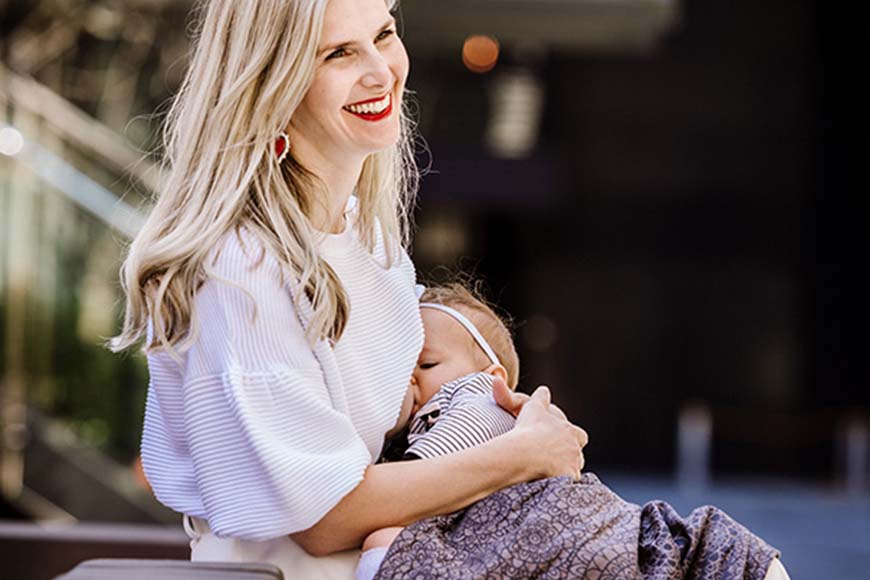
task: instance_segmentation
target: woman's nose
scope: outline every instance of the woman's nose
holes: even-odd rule
[[[386,88],[391,86],[393,82],[393,74],[388,62],[380,51],[375,50],[370,52],[366,61],[366,69],[362,79],[362,84],[368,88]]]

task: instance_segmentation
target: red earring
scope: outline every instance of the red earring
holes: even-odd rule
[[[275,154],[278,158],[278,164],[282,163],[288,154],[290,147],[289,137],[286,132],[281,132],[276,139],[274,145]]]

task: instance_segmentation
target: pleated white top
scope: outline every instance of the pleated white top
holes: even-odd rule
[[[379,456],[385,433],[395,424],[424,336],[414,289],[415,271],[406,253],[391,269],[385,269],[382,243],[370,255],[359,241],[351,213],[345,233],[325,236],[319,251],[337,273],[350,299],[350,317],[344,333],[333,349],[324,340],[310,347],[279,264],[249,232],[229,233],[213,254],[212,275],[199,291],[194,302],[199,337],[178,363],[167,352],[148,355],[150,378],[142,443],[143,468],[157,498],[173,510],[207,520],[216,536],[261,541],[304,530],[316,523],[362,480],[365,468]]]

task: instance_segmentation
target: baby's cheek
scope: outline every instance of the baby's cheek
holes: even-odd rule
[[[420,393],[416,403],[421,406],[425,405],[437,392],[445,381],[441,381],[439,376],[428,376],[426,382],[420,384],[419,389]]]

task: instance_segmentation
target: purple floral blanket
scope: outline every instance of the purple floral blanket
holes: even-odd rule
[[[406,528],[390,547],[375,580],[401,579],[541,579],[648,580],[695,579],[763,579],[771,562],[779,553],[716,507],[700,507],[684,518],[664,502],[657,501],[641,506],[625,502],[591,474],[584,474],[579,483],[564,476],[521,484],[499,491],[459,512],[422,520]]]

